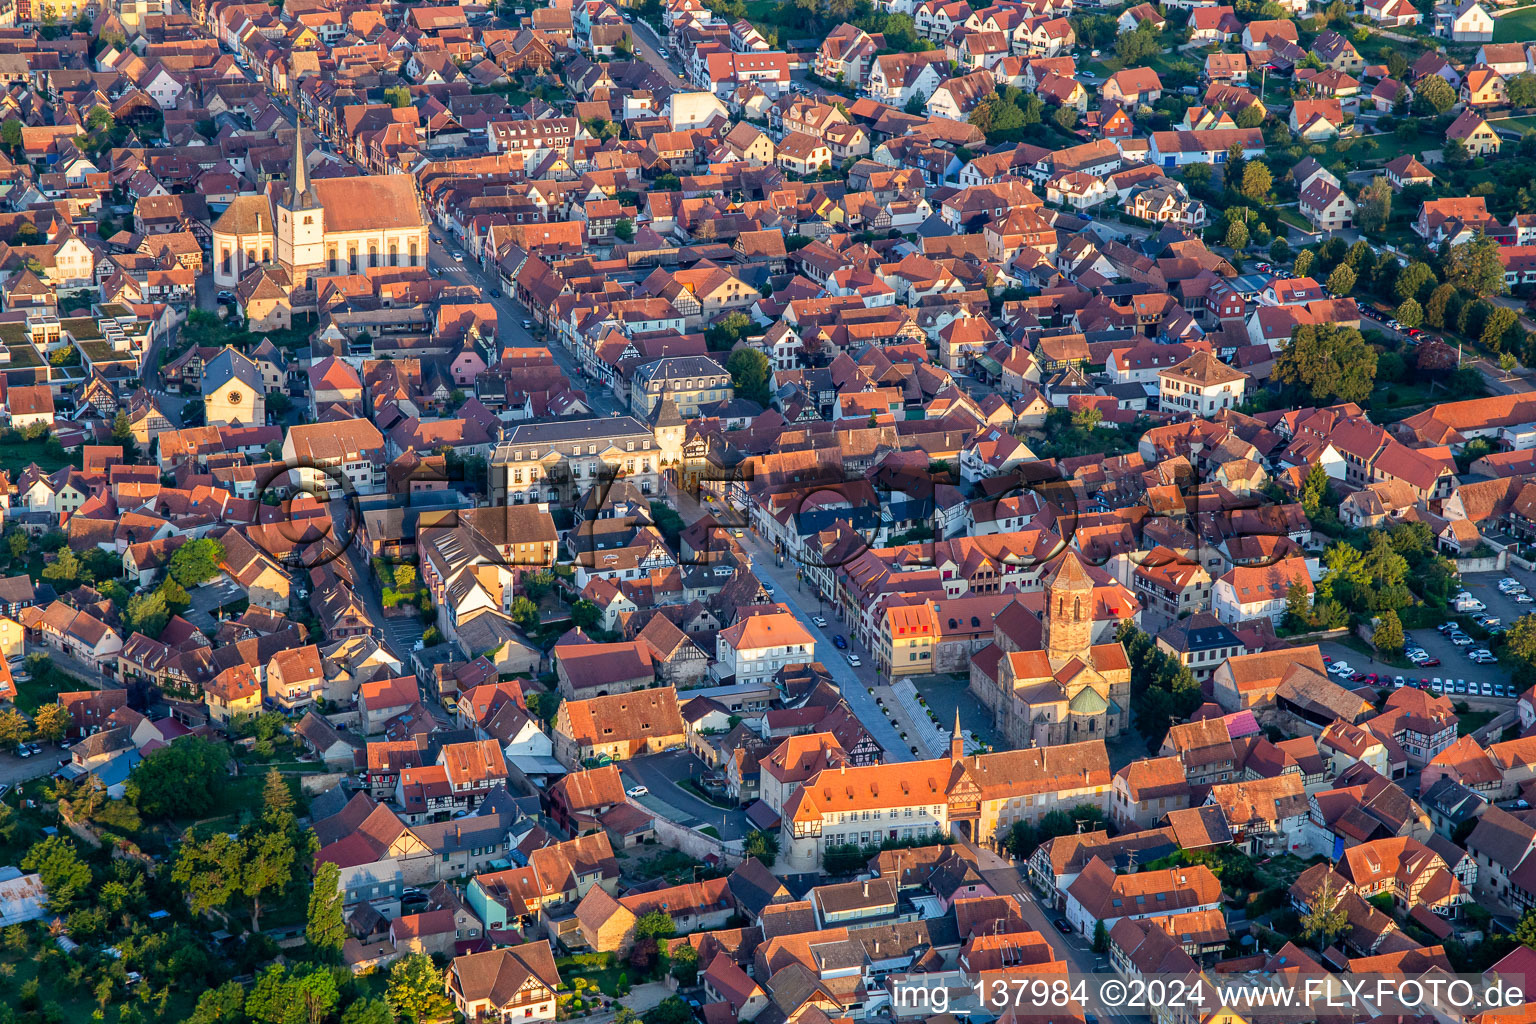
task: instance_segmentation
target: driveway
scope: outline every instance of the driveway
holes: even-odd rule
[[[184,617],[201,629],[215,628],[217,621],[217,613],[220,608],[245,599],[245,593],[238,585],[226,577],[221,577],[218,581],[194,588],[189,593],[191,604]]]
[[[677,750],[631,759],[620,766],[626,790],[638,784],[644,784],[650,792],[633,800],[652,812],[686,827],[713,826],[726,841],[743,839],[751,829],[743,810],[717,807],[677,784],[679,780],[699,778],[709,770],[691,751]]]
[[[48,776],[59,767],[61,758],[67,758],[68,753],[51,744],[44,744],[40,754],[25,759],[12,754],[0,754],[0,785],[7,787],[7,796],[11,796],[10,791],[20,784]],[[29,787],[23,792],[36,797],[36,787]]]

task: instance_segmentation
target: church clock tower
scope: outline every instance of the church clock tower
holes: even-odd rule
[[[295,129],[295,146],[293,166],[290,172],[289,184],[277,205],[276,230],[278,264],[291,271],[294,289],[304,288],[310,273],[322,268],[325,260],[325,234],[324,211],[317,197],[309,185],[302,142],[302,125]]]

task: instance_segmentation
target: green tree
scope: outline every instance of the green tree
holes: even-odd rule
[[[33,715],[32,728],[35,735],[51,742],[60,742],[68,732],[72,724],[72,715],[63,704],[55,702],[38,707]]]
[[[1500,249],[1497,241],[1480,231],[1475,237],[1464,243],[1452,247],[1446,258],[1444,267],[1446,281],[1478,297],[1502,294],[1507,291],[1504,267],[1499,255]]]
[[[1301,502],[1304,513],[1310,518],[1315,517],[1320,512],[1327,497],[1329,478],[1325,466],[1320,461],[1313,464],[1309,469],[1302,486]]]
[[[1269,247],[1268,254],[1271,262],[1277,265],[1283,262],[1291,256],[1291,247],[1284,237],[1276,237]]]
[[[230,981],[214,988],[206,989],[199,995],[195,1008],[187,1019],[187,1024],[243,1024],[245,1017],[244,1007],[246,998],[245,989],[238,982]]]
[[[657,939],[668,938],[675,934],[675,924],[669,914],[661,910],[654,910],[648,912],[637,919],[635,926],[635,939]]]
[[[1224,238],[1225,244],[1235,250],[1240,250],[1246,247],[1249,241],[1249,232],[1245,223],[1238,219],[1230,219],[1228,223]]]
[[[0,711],[0,749],[14,750],[29,738],[30,726],[25,716],[13,707]]]
[[[644,1024],[688,1024],[694,1018],[688,1006],[680,996],[673,995],[667,997],[643,1015]]]
[[[67,910],[77,897],[84,894],[92,883],[92,873],[89,865],[80,857],[74,840],[64,835],[52,835],[44,838],[32,846],[21,861],[22,871],[37,873],[43,886],[47,891],[49,908],[57,912]]]
[[[384,98],[392,108],[401,109],[412,105],[410,89],[406,85],[388,87],[383,90]]]
[[[1422,261],[1413,261],[1401,272],[1394,283],[1394,293],[1399,300],[1422,297],[1438,283],[1432,268]]]
[[[259,1024],[318,1024],[330,1016],[339,1001],[340,995],[335,975],[328,969],[307,965],[295,968],[291,973],[283,964],[275,964],[262,971],[247,999],[245,1009],[246,1015]]]
[[[1253,103],[1239,110],[1234,117],[1234,122],[1238,128],[1251,129],[1260,127],[1266,118],[1258,103]]]
[[[307,910],[306,937],[312,947],[325,959],[333,962],[339,960],[346,937],[344,915],[344,895],[341,888],[339,866],[329,861],[322,861],[316,869]]]
[[[1424,310],[1424,321],[1433,328],[1442,329],[1447,325],[1447,317],[1450,311],[1452,301],[1456,296],[1456,286],[1450,283],[1445,283],[1436,287],[1432,292]]]
[[[1143,62],[1161,50],[1157,30],[1151,26],[1150,22],[1142,22],[1134,31],[1121,34],[1116,38],[1114,46],[1116,54],[1120,59],[1124,67]]]
[[[515,598],[510,610],[510,615],[515,622],[527,629],[531,628],[537,624],[539,614],[538,607],[534,602],[525,596],[520,595]]]
[[[736,394],[766,408],[771,404],[771,395],[769,383],[770,368],[767,356],[757,349],[744,347],[733,352],[727,362],[726,369],[731,375]]]
[[[396,962],[390,969],[385,991],[385,998],[398,1020],[419,1024],[448,1020],[453,1016],[453,1005],[447,996],[442,976],[428,954],[412,953]]]
[[[1403,650],[1405,645],[1404,631],[1397,612],[1389,609],[1383,612],[1377,621],[1376,627],[1372,635],[1372,644],[1380,651],[1395,655]]]
[[[1385,177],[1378,176],[1358,191],[1356,223],[1362,230],[1373,233],[1384,230],[1391,217],[1392,190]]]
[[[1341,297],[1350,295],[1354,288],[1357,277],[1356,273],[1346,264],[1340,264],[1329,276],[1326,283],[1327,290],[1335,295]]]
[[[183,543],[172,556],[167,568],[169,576],[184,588],[195,587],[218,574],[225,555],[224,546],[218,541],[208,537]]]
[[[388,1004],[382,999],[375,998],[371,999],[360,999],[350,1004],[343,1012],[340,1019],[340,1024],[395,1024],[393,1014]]]
[[[1262,201],[1268,197],[1274,179],[1268,167],[1260,161],[1254,160],[1247,163],[1243,172],[1240,191],[1246,197],[1255,201]]]
[[[1358,329],[1332,324],[1299,326],[1275,363],[1273,374],[1277,382],[1297,388],[1309,399],[1318,404],[1331,404],[1335,402],[1364,402],[1373,388],[1377,364],[1376,350],[1365,343]]]
[[[241,888],[241,851],[239,841],[225,832],[215,832],[203,839],[182,842],[172,872],[172,880],[184,888],[190,911],[195,915],[225,908]]]
[[[1418,302],[1410,296],[1404,299],[1397,308],[1394,315],[1395,319],[1405,327],[1411,328],[1420,326],[1424,320],[1424,311]]]
[[[288,783],[276,768],[269,768],[264,780],[263,789],[263,823],[271,830],[289,834],[296,826],[294,797]]]
[[[1311,595],[1306,588],[1294,584],[1288,587],[1284,622],[1286,627],[1295,632],[1306,631],[1315,625]]]
[[[699,963],[697,949],[689,943],[684,942],[677,945],[670,954],[670,974],[686,987],[696,984]]]
[[[1509,79],[1506,83],[1507,96],[1510,103],[1517,107],[1527,107],[1536,106],[1536,76],[1528,72],[1522,72]]]
[[[258,832],[246,838],[241,845],[240,891],[250,900],[252,913],[252,930],[259,932],[263,900],[270,894],[282,891],[291,880],[296,853],[292,840],[287,834],[278,832]]]
[[[18,151],[22,143],[22,123],[18,118],[12,117],[0,124],[0,143],[4,144],[7,149],[14,153]]]
[[[223,788],[228,758],[222,745],[201,736],[187,736],[149,753],[131,770],[126,787],[127,798],[147,817],[159,819],[202,817],[214,807]]]
[[[137,460],[137,442],[132,430],[131,421],[126,410],[119,410],[114,418],[111,437],[112,443],[123,447],[125,461],[132,463]]]
[[[1064,131],[1071,132],[1075,130],[1078,122],[1078,112],[1076,108],[1070,105],[1064,104],[1057,107],[1052,114],[1052,120]]]
[[[628,243],[633,241],[635,234],[634,223],[631,219],[626,217],[619,220],[615,226],[614,232],[616,237],[622,242]]]
[[[171,614],[163,594],[157,590],[132,595],[123,614],[123,623],[130,633],[140,633],[151,639],[157,639],[167,624]]]
[[[43,579],[53,583],[58,590],[72,589],[80,580],[83,569],[78,558],[73,551],[66,547],[59,550],[54,561],[45,566],[42,572]]]
[[[1522,691],[1536,682],[1536,615],[1526,614],[1517,619],[1509,628],[1505,636],[1504,654],[1512,669],[1512,676]]]
[[[1301,933],[1304,938],[1315,939],[1319,952],[1327,947],[1334,939],[1348,928],[1348,914],[1339,904],[1338,895],[1333,889],[1330,873],[1325,874],[1317,890],[1313,893],[1310,910],[1301,918]]]
[[[779,849],[778,835],[774,832],[761,830],[754,830],[747,835],[744,845],[744,852],[749,856],[755,857],[767,867],[772,867],[777,857]]]
[[[1103,954],[1109,952],[1109,939],[1108,930],[1103,921],[1101,920],[1096,922],[1092,938],[1092,948],[1095,953]]]
[[[1518,314],[1514,310],[1501,306],[1493,306],[1489,312],[1480,336],[1480,342],[1496,350],[1502,347],[1504,338],[1518,326]]]
[[[738,340],[749,335],[753,328],[752,320],[748,315],[740,311],[734,311],[715,321],[706,331],[706,343],[711,350],[722,351],[732,348]]]
[[[597,605],[590,601],[583,599],[571,604],[571,617],[574,625],[585,630],[590,630],[598,624],[601,616],[601,612]]]
[[[1303,249],[1296,254],[1293,266],[1294,275],[1299,278],[1308,276],[1314,261],[1314,254],[1311,250]]]
[[[1412,107],[1414,114],[1421,117],[1428,116],[1437,116],[1449,110],[1457,101],[1455,90],[1443,79],[1436,75],[1427,75],[1416,84]]]

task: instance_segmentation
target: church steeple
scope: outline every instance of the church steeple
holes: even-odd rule
[[[289,184],[284,204],[290,209],[313,209],[317,204],[308,184],[307,169],[302,142],[302,125],[295,125],[295,147],[292,167],[290,171]]]
[[[964,759],[964,744],[960,721],[960,712],[957,705],[955,716],[955,722],[951,736],[950,751],[951,759],[958,762]]]

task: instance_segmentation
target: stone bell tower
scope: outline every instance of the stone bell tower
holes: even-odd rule
[[[1050,662],[1055,665],[1075,657],[1086,657],[1092,642],[1093,622],[1093,582],[1075,553],[1069,550],[1057,566],[1045,579],[1046,602],[1044,618],[1044,646]]]

